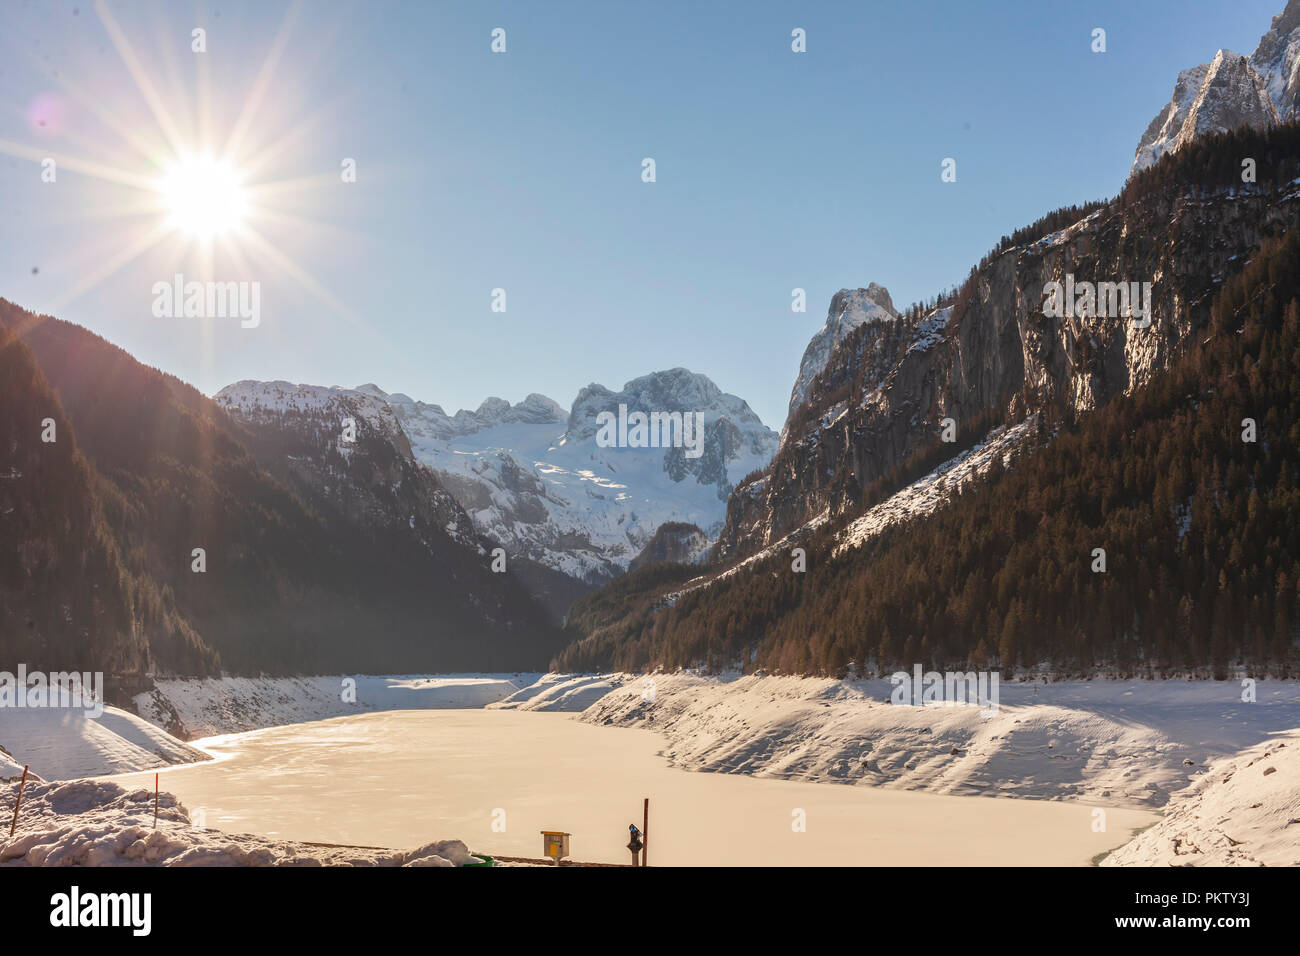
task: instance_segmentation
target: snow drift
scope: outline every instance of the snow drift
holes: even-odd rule
[[[82,780],[64,783],[29,785],[24,794],[15,837],[0,845],[0,866],[428,866],[455,867],[474,861],[465,844],[457,839],[434,842],[406,851],[287,842],[246,834],[231,834],[195,826],[184,806],[170,793],[159,794],[157,825],[154,821],[154,793],[141,789],[130,791],[108,781]],[[0,810],[7,819],[12,812],[17,786],[7,786],[0,801]]]

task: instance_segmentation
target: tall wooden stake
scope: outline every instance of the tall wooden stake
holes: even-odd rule
[[[648,812],[649,798],[644,798],[642,838],[643,846],[641,856],[641,866],[644,867],[648,865],[647,861],[648,853]]]
[[[23,791],[28,774],[29,765],[25,765],[18,792],[9,834],[9,838],[12,839],[14,835],[23,793]]]

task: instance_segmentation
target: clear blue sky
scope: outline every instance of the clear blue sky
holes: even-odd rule
[[[693,3],[307,3],[298,15],[246,141],[254,151],[309,118],[262,171],[268,181],[316,177],[306,188],[275,197],[277,208],[296,217],[257,226],[273,247],[316,279],[335,310],[255,247],[216,258],[213,277],[262,282],[262,325],[242,330],[236,320],[158,319],[151,314],[151,283],[199,266],[178,240],[163,241],[69,301],[67,292],[110,260],[150,223],[132,189],[61,168],[56,184],[40,183],[39,155],[58,153],[149,176],[152,159],[126,147],[126,134],[159,129],[90,0],[6,3],[0,16],[0,209],[0,296],[82,324],[208,393],[243,377],[347,385],[369,382],[456,410],[495,394],[515,402],[537,390],[567,405],[591,381],[614,387],[651,370],[686,365],[748,400],[770,426],[779,429],[801,353],[838,288],[885,284],[899,308],[957,283],[1000,236],[1058,206],[1114,195],[1125,179],[1140,133],[1170,97],[1176,74],[1226,47],[1249,55],[1284,0],[1127,0],[1123,2]],[[109,4],[142,69],[187,141],[208,114],[215,146],[224,144],[290,5],[277,2],[186,3]],[[207,28],[208,52],[190,52],[190,29]],[[358,182],[339,182],[341,158],[357,159]],[[940,182],[942,158],[958,160],[958,183]],[[492,28],[506,28],[508,53],[489,51]],[[1107,29],[1107,53],[1090,52],[1091,28]],[[791,313],[791,288],[807,289],[808,312]],[[492,288],[507,289],[507,313],[489,311]],[[792,28],[806,29],[808,53],[791,53]],[[657,183],[641,182],[641,159],[656,159]],[[208,106],[199,94],[203,70],[211,77]]]

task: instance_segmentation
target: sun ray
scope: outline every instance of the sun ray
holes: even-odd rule
[[[249,187],[250,197],[265,199],[272,198],[279,195],[312,190],[319,188],[331,187],[341,182],[338,170],[314,175],[261,182]]]
[[[101,122],[119,135],[125,143],[141,158],[147,161],[151,160],[166,149],[165,140],[157,136],[156,132],[151,130],[141,133],[135,131],[104,105],[103,98],[91,96],[81,87],[73,82],[66,73],[60,72],[54,79],[57,86],[74,100],[94,114]],[[29,63],[38,70],[43,68],[43,63],[28,53]]]
[[[156,182],[148,177],[131,173],[108,166],[56,153],[46,149],[38,149],[0,139],[0,153],[39,163],[48,158],[54,159],[59,169],[66,169],[102,180],[121,184],[144,190],[156,190]]]
[[[103,0],[94,0],[95,9],[113,44],[136,84],[174,152],[180,152],[183,148],[184,140],[144,69],[138,60],[128,40]]]
[[[229,161],[236,157],[266,94],[288,40],[289,35],[302,7],[301,0],[296,0],[286,12],[270,50],[265,59],[250,93],[245,100],[244,106],[231,131],[223,158]]]
[[[251,157],[240,162],[240,167],[252,174],[257,172],[274,160],[300,138],[306,135],[336,109],[339,104],[320,107],[286,131]]]
[[[362,318],[333,295],[313,276],[284,253],[251,226],[245,226],[240,237],[255,246],[260,253],[297,281],[314,296],[337,314],[355,325],[373,333]]]
[[[260,222],[265,222],[288,227],[296,231],[308,231],[317,236],[329,236],[340,241],[356,241],[356,232],[316,219],[260,205],[250,218]]]
[[[72,288],[55,297],[47,309],[51,314],[64,307],[155,246],[165,238],[172,234],[172,230],[159,225],[135,242],[122,249],[88,274]]]
[[[36,163],[51,157],[62,170],[137,191],[141,195],[90,190],[77,208],[65,210],[69,221],[123,224],[100,248],[73,247],[67,272],[70,284],[48,305],[51,310],[65,307],[140,260],[186,267],[193,279],[216,281],[234,267],[241,278],[255,275],[305,292],[328,311],[387,347],[398,350],[294,256],[284,237],[318,236],[354,246],[356,232],[304,214],[339,181],[337,171],[300,175],[282,168],[290,160],[301,171],[304,157],[317,153],[313,140],[358,92],[348,89],[307,111],[290,109],[290,99],[281,100],[279,82],[293,48],[295,61],[301,57],[304,0],[292,0],[240,101],[226,100],[227,90],[214,84],[211,61],[201,56],[190,73],[179,47],[166,38],[161,52],[135,37],[135,46],[104,0],[93,0],[98,17],[126,73],[114,62],[109,71],[132,97],[116,104],[95,92],[107,77],[90,84],[56,74],[56,86],[92,122],[62,131],[64,152],[0,140],[0,153]],[[218,370],[216,343],[222,339],[212,317],[198,316],[199,374],[207,386]],[[327,69],[332,41],[343,25],[336,21],[304,37],[312,61]],[[162,253],[154,251],[164,240],[176,243]],[[156,53],[143,62],[136,50]],[[176,99],[188,86],[189,100]]]
[[[196,97],[196,120],[198,149],[205,154],[215,152],[215,132],[212,113],[213,109],[210,60],[207,56],[195,57]]]

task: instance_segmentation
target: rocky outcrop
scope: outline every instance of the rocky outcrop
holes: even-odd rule
[[[1162,156],[1176,151],[1197,137],[1245,126],[1258,130],[1297,118],[1300,95],[1300,0],[1289,0],[1285,10],[1275,17],[1250,59],[1227,50],[1220,50],[1210,62],[1180,72],[1170,103],[1153,119],[1139,141],[1131,171],[1135,173],[1156,163]]]
[[[1264,34],[1250,60],[1251,67],[1264,79],[1267,92],[1276,107],[1280,120],[1286,122],[1296,119],[1300,112],[1300,0],[1290,0],[1283,12],[1274,17],[1269,30]]]
[[[633,379],[617,392],[595,383],[580,390],[569,413],[545,396],[531,395],[517,406],[491,398],[474,411],[448,416],[439,407],[378,391],[409,438],[417,459],[435,469],[440,481],[465,509],[479,532],[505,548],[511,557],[531,560],[590,585],[603,583],[623,573],[666,522],[688,522],[715,534],[721,526],[727,499],[737,481],[769,463],[778,439],[741,398],[724,392],[706,376],[676,367]],[[697,446],[637,447],[610,445],[600,433],[603,413],[616,417],[623,413],[691,415],[704,428]]]
[[[1244,125],[1254,129],[1266,129],[1278,123],[1278,112],[1266,89],[1266,81],[1252,67],[1245,57],[1227,50],[1220,50],[1210,63],[1184,70],[1179,75],[1171,102],[1152,121],[1140,140],[1132,167],[1133,172],[1149,167],[1167,153],[1174,152],[1199,136],[1217,132],[1225,132]]]
[[[786,425],[784,442],[766,474],[734,492],[715,555],[726,562],[752,553],[820,516],[836,517],[852,510],[866,487],[939,439],[943,420],[951,418],[957,429],[1017,423],[1033,412],[1047,410],[1058,417],[1089,410],[1147,382],[1207,323],[1210,299],[1222,281],[1247,261],[1264,237],[1300,225],[1296,189],[1272,200],[1269,191],[1224,189],[1210,196],[1188,189],[1123,196],[1067,228],[1005,250],[980,267],[957,296],[928,313],[863,326],[842,342]],[[1151,282],[1150,326],[1143,328],[1131,319],[1089,316],[1052,317],[1044,312],[1047,283],[1068,281]]]
[[[416,401],[401,393],[386,394],[375,385],[358,386],[357,391],[366,392],[390,404],[406,428],[412,429],[423,438],[443,440],[464,436],[503,425],[521,424],[532,425],[551,425],[565,423],[568,414],[558,403],[543,395],[536,393],[529,394],[523,401],[512,405],[506,400],[496,397],[488,397],[475,411],[461,410],[449,417],[439,405]]]
[[[470,519],[453,495],[442,486],[434,472],[416,461],[407,437],[392,410],[373,385],[354,389],[273,382],[242,381],[223,389],[213,397],[217,404],[250,427],[252,449],[263,467],[309,497],[320,495],[369,532],[394,532],[418,537],[426,550],[445,548],[444,536],[462,546],[486,555],[485,543],[478,536]]]
[[[898,317],[887,289],[873,282],[865,289],[842,289],[833,296],[825,324],[812,338],[804,352],[789,403],[788,414],[792,414],[805,400],[813,381],[826,367],[835,348],[851,333],[864,324],[890,321]]]
[[[698,526],[687,523],[669,522],[661,526],[640,554],[629,563],[629,572],[654,563],[671,562],[693,564],[700,563],[707,557],[711,544],[707,536]]]

